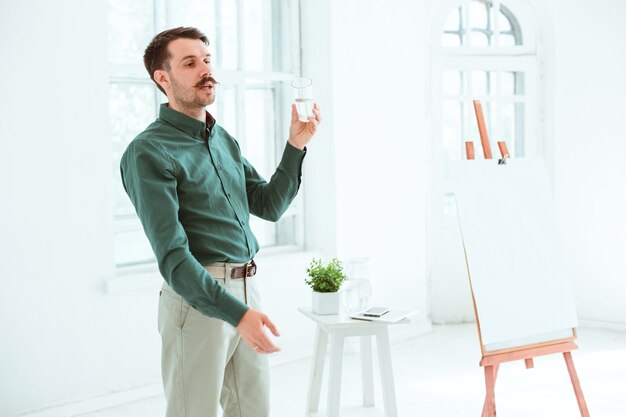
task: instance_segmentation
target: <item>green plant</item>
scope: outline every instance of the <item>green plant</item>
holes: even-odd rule
[[[305,279],[305,283],[309,285],[315,292],[320,292],[325,293],[338,291],[346,277],[343,272],[343,268],[340,261],[336,258],[333,258],[325,267],[320,259],[313,259],[311,262],[309,268],[305,269],[311,279]]]

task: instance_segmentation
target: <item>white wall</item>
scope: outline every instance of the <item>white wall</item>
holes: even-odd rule
[[[626,37],[626,2],[619,0],[605,0],[591,4],[581,0],[555,1],[554,15],[556,23],[555,108],[555,182],[565,240],[565,253],[570,265],[580,319],[626,325],[626,264],[623,259],[626,246],[626,165],[621,160],[626,151],[626,132],[624,125],[626,110],[626,49],[623,44]]]
[[[308,181],[316,181],[316,176],[332,172],[334,183],[327,182],[337,209],[332,216],[336,229],[322,228],[323,232],[336,238],[328,244],[335,245],[341,258],[369,256],[376,302],[419,309],[422,321],[427,318],[424,239],[425,185],[425,63],[424,59],[422,2],[395,1],[392,8],[380,0],[336,2],[319,1],[304,1],[303,8],[305,36],[303,70],[306,75],[333,83],[331,92],[323,85],[319,98],[324,111],[326,134],[317,139],[332,142],[334,154],[315,172],[309,172]]]
[[[39,408],[142,385],[158,377],[158,344],[154,329],[155,293],[109,296],[104,293],[104,280],[114,274],[111,220],[111,172],[108,115],[107,49],[106,44],[107,16],[106,3],[73,1],[2,2],[0,12],[0,78],[3,82],[0,104],[0,143],[4,176],[0,222],[0,275],[4,284],[0,296],[0,327],[4,331],[0,345],[0,415]]]

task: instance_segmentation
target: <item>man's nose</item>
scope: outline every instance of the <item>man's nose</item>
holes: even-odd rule
[[[201,76],[211,76],[212,78],[212,68],[211,63],[203,63],[205,64],[201,66],[202,71],[201,72]]]

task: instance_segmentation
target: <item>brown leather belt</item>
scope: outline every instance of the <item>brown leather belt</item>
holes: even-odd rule
[[[203,266],[213,277],[213,278],[224,279],[228,270],[230,269],[230,279],[244,279],[243,280],[244,299],[244,303],[248,304],[247,285],[247,281],[244,277],[250,278],[256,274],[257,268],[255,261],[251,260],[243,265],[239,264],[222,263]]]
[[[231,269],[231,279],[240,279],[246,277],[252,277],[256,274],[257,268],[256,263],[252,260],[241,267],[235,267]]]
[[[257,268],[256,264],[253,259],[245,264],[236,264],[239,266],[234,266],[230,267],[230,279],[241,279],[245,277],[252,277],[256,274]],[[214,264],[203,266],[214,278],[223,279],[226,277],[226,272],[228,268],[229,264],[227,263],[222,263],[218,264]]]

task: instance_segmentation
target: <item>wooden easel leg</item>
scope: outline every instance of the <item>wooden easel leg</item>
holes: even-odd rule
[[[495,402],[495,383],[499,366],[500,365],[490,365],[484,367],[486,389],[486,393],[484,405],[481,417],[496,417]]]
[[[589,417],[589,413],[584,397],[577,374],[573,361],[571,354],[571,352],[563,352],[563,354],[568,370],[577,400],[580,411],[582,417]]]

